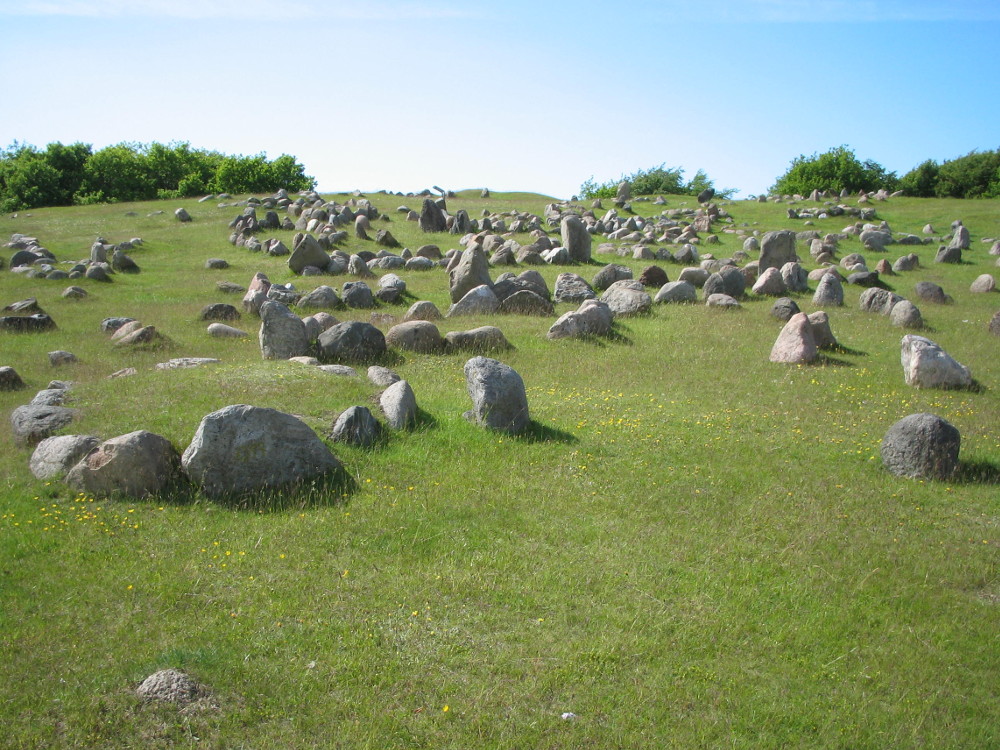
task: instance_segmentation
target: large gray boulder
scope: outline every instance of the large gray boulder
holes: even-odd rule
[[[809,291],[808,282],[808,273],[800,263],[796,262],[788,262],[781,266],[780,272],[783,280],[789,292],[794,293],[804,293]]]
[[[76,410],[57,405],[25,405],[16,408],[12,411],[10,419],[14,436],[17,441],[22,443],[35,444],[70,424],[76,416]]]
[[[694,285],[686,281],[677,281],[664,284],[656,294],[654,298],[654,303],[660,304],[693,303],[697,301],[697,291]]]
[[[386,353],[386,338],[379,329],[369,323],[358,321],[346,321],[331,327],[318,336],[317,343],[317,358],[324,362],[338,363],[343,362],[370,362],[379,358]]]
[[[482,326],[469,330],[448,332],[445,336],[445,349],[450,352],[464,351],[469,352],[482,352],[503,351],[513,348],[503,333],[501,329],[495,326]]]
[[[901,359],[906,385],[922,388],[940,388],[945,389],[970,387],[973,382],[970,369],[956,361],[936,343],[924,337],[912,334],[904,335],[901,341]]]
[[[592,280],[591,285],[594,290],[599,291],[605,291],[614,283],[621,280],[630,280],[634,277],[631,268],[617,264],[608,264],[598,271]]]
[[[982,274],[975,279],[970,286],[970,293],[989,293],[996,290],[996,283],[995,279],[992,275],[987,273],[988,274]]]
[[[521,433],[528,426],[530,419],[525,387],[521,376],[510,367],[496,360],[480,356],[468,360],[464,367],[467,389],[474,408],[465,415],[471,421],[493,430],[511,434]]]
[[[288,267],[293,273],[300,274],[308,266],[315,268],[326,268],[330,261],[330,257],[319,243],[317,239],[310,234],[303,234],[288,259]]]
[[[331,287],[327,285],[322,285],[303,295],[297,302],[297,307],[302,308],[308,308],[331,309],[338,307],[340,303],[340,299],[336,291]]]
[[[493,283],[490,277],[488,258],[480,243],[471,243],[461,255],[457,265],[449,272],[450,282],[450,296],[453,303],[459,302],[470,290],[483,285],[492,288]]]
[[[893,243],[891,232],[878,229],[868,229],[861,232],[859,238],[861,242],[866,249],[878,252],[885,252],[887,246]]]
[[[820,278],[815,292],[812,299],[813,304],[818,307],[839,306],[843,306],[844,302],[844,292],[843,285],[838,274],[834,273],[825,273]]]
[[[589,263],[591,259],[592,238],[586,226],[579,217],[571,215],[563,218],[560,223],[562,246],[566,248],[572,260],[581,263]]]
[[[614,318],[614,314],[608,304],[602,301],[594,299],[589,299],[583,301],[577,310],[567,312],[559,318],[550,328],[546,337],[551,340],[566,338],[578,338],[590,336],[605,336],[611,333]]]
[[[9,391],[20,390],[26,387],[26,385],[14,368],[9,366],[0,367],[0,391]]]
[[[447,228],[447,220],[445,214],[438,206],[434,200],[430,198],[425,198],[422,205],[422,209],[419,218],[419,225],[422,231],[427,232],[444,232]]]
[[[547,299],[528,289],[521,289],[504,298],[500,303],[498,310],[500,313],[539,316],[551,316],[554,312],[554,304]]]
[[[958,429],[942,418],[928,413],[920,413],[907,416],[890,427],[883,439],[880,450],[882,462],[886,469],[897,476],[943,480],[952,476],[958,466],[961,438]]]
[[[761,247],[758,268],[761,273],[768,268],[773,267],[781,268],[785,263],[797,261],[795,249],[796,239],[796,233],[790,230],[779,230],[766,233],[761,240]]]
[[[172,445],[165,437],[143,430],[139,430],[104,441],[71,469],[65,477],[66,484],[80,491],[97,496],[112,496],[117,495],[130,498],[142,498],[157,495],[166,491],[179,479],[179,456]]]
[[[924,324],[920,310],[911,302],[905,299],[899,301],[893,306],[889,316],[891,325],[901,328],[908,329],[918,329],[922,328]]]
[[[871,287],[862,292],[859,298],[859,308],[864,311],[888,316],[896,304],[903,300],[903,297],[887,290],[876,287]]]
[[[259,342],[263,359],[288,359],[292,357],[305,355],[309,348],[309,341],[304,322],[283,303],[271,300],[264,303],[260,309],[261,325],[259,333]]]
[[[814,361],[819,353],[811,324],[808,316],[803,313],[797,313],[790,318],[779,334],[771,350],[770,357],[771,362],[794,364],[804,364]]]
[[[446,317],[450,318],[467,315],[489,315],[498,312],[500,303],[490,287],[484,284],[471,289],[461,298],[449,307]]]
[[[182,467],[189,479],[210,497],[240,497],[263,491],[288,487],[322,477],[339,469],[341,465],[312,429],[296,417],[273,409],[246,405],[229,405],[202,418],[190,444],[181,457]]]
[[[443,318],[437,306],[432,302],[425,300],[420,300],[412,304],[403,317],[403,321],[423,320],[430,321],[439,320]]]
[[[935,283],[926,281],[922,281],[915,284],[914,289],[914,296],[921,301],[936,304],[946,304],[952,301],[950,296],[945,293],[942,287]]]
[[[605,303],[615,315],[624,317],[645,314],[652,308],[652,299],[639,280],[621,280],[613,283],[601,296],[601,301]]]
[[[414,392],[406,380],[399,380],[385,389],[379,397],[379,404],[385,416],[387,424],[392,428],[398,430],[406,429],[415,423],[417,416],[417,405]]]
[[[61,435],[47,438],[38,443],[29,461],[29,469],[35,477],[41,480],[60,479],[87,454],[98,447],[101,441],[96,436],[82,435]]]
[[[597,295],[587,281],[577,274],[569,272],[563,272],[556,277],[554,296],[555,302],[580,303],[588,299],[596,299]]]
[[[414,320],[401,323],[391,327],[385,335],[386,345],[396,349],[430,354],[438,352],[444,347],[444,341],[436,325],[430,321],[420,320]]]
[[[343,283],[341,294],[342,301],[348,308],[359,309],[372,309],[376,304],[374,294],[366,282],[362,281],[352,281]]]

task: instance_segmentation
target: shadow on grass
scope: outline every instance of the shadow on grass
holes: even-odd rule
[[[842,367],[855,367],[854,363],[846,360],[840,359],[824,354],[819,354],[815,360],[811,364],[815,366]]]
[[[839,354],[854,356],[869,356],[865,351],[853,349],[840,344],[828,351],[830,351]]]
[[[1000,466],[987,461],[960,461],[959,465],[952,478],[953,482],[964,484],[979,484],[1000,485]]]
[[[347,503],[349,499],[358,489],[356,480],[342,467],[326,475],[293,485],[267,489],[262,489],[246,493],[210,497],[202,493],[198,487],[188,483],[179,483],[157,498],[163,502],[179,505],[199,503],[211,503],[231,509],[259,512],[275,512],[293,509],[302,509],[333,506]]]
[[[590,334],[574,337],[576,340],[588,343],[598,348],[604,348],[611,344],[617,344],[627,346],[635,345],[633,339],[626,335],[628,329],[615,324],[612,330],[607,334],[602,335]]]
[[[574,444],[578,442],[578,438],[569,432],[545,425],[535,420],[530,420],[527,428],[521,434],[510,436],[514,439],[526,443],[555,443]]]

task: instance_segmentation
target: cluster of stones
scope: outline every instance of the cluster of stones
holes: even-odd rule
[[[65,280],[88,279],[101,282],[110,282],[115,273],[139,273],[139,265],[126,253],[142,244],[142,239],[137,237],[116,244],[108,242],[99,236],[91,246],[89,256],[83,260],[59,262],[53,253],[41,245],[36,238],[14,233],[5,246],[15,251],[10,260],[10,271],[31,278],[43,278],[56,281]],[[63,294],[68,297],[86,296],[86,292],[78,287],[69,287]]]
[[[184,453],[179,453],[166,438],[142,429],[106,440],[90,435],[55,435],[76,419],[77,411],[64,405],[72,384],[55,380],[27,404],[12,411],[11,424],[16,440],[35,447],[28,464],[37,479],[60,479],[78,491],[98,496],[148,497],[165,493],[185,481],[209,497],[221,499],[242,499],[261,493],[331,477],[343,466],[311,427],[294,415],[267,408],[240,404],[228,406],[204,416]],[[499,361],[478,356],[464,363],[467,389],[473,407],[465,417],[487,428],[509,434],[524,432],[530,421],[525,387],[518,373]],[[413,428],[420,412],[411,386],[389,369],[375,365],[369,368],[369,381],[383,388],[377,398],[387,426],[395,431]],[[337,417],[330,431],[331,440],[369,447],[384,438],[385,430],[366,406],[353,406]],[[6,388],[25,387],[11,368],[0,368],[0,383]]]
[[[886,252],[887,245],[924,245],[939,238],[894,234],[886,222],[873,225],[874,209],[829,204],[817,212],[797,211],[798,219],[850,215],[863,219],[838,233],[780,231],[749,234],[704,193],[699,208],[670,209],[649,220],[630,214],[628,184],[621,185],[613,209],[601,216],[572,203],[550,203],[540,216],[515,212],[472,219],[464,211],[448,214],[445,190],[439,198],[424,190],[421,212],[399,207],[425,231],[458,234],[460,248],[443,253],[435,244],[393,253],[398,244],[386,230],[376,232],[377,251],[348,254],[332,247],[348,238],[347,224],[358,238],[368,240],[372,222],[390,220],[359,194],[342,206],[310,192],[293,200],[283,191],[263,200],[251,199],[230,225],[233,244],[287,258],[288,268],[298,275],[349,274],[358,277],[336,290],[326,284],[302,294],[291,284],[272,284],[264,273],[257,273],[246,288],[219,281],[219,291],[244,294],[241,313],[233,304],[207,305],[200,315],[212,337],[245,337],[250,334],[233,326],[245,314],[260,316],[259,342],[263,358],[299,360],[335,375],[357,376],[352,365],[378,362],[389,348],[424,353],[501,351],[511,346],[498,327],[488,326],[442,335],[434,321],[464,316],[503,313],[551,316],[556,302],[578,305],[552,323],[548,339],[610,335],[616,317],[645,314],[656,303],[696,303],[700,289],[707,305],[733,309],[747,293],[777,298],[771,313],[785,323],[771,351],[771,361],[803,364],[838,346],[825,311],[802,314],[789,294],[808,293],[810,280],[817,283],[812,302],[818,307],[843,306],[845,283],[862,286],[861,309],[886,315],[894,325],[915,330],[923,325],[919,308],[887,289],[880,278],[920,268],[917,254],[904,254],[891,264],[884,258],[870,271],[864,257],[854,252],[838,260],[838,242],[855,235],[870,252]],[[155,446],[134,451],[108,447],[88,435],[73,444],[87,456],[64,459],[59,468],[85,491],[154,494],[182,475],[209,494],[242,493],[299,482],[337,470],[340,464],[300,419],[238,404],[206,417],[183,456],[142,432],[120,437]],[[529,422],[521,377],[501,363],[479,356],[465,363],[467,386],[475,407],[465,416],[492,429],[520,433]],[[393,271],[443,268],[448,275],[451,304],[444,316],[431,301],[415,301],[397,325],[392,315],[378,319],[391,324],[385,335],[373,323],[337,320],[327,309],[368,309],[405,300],[407,284]],[[916,387],[964,388],[973,384],[971,373],[926,337],[907,335],[901,345],[905,381]],[[607,237],[596,252],[684,264],[674,283],[661,266],[649,265],[635,280],[629,267],[609,262],[588,281],[574,272],[559,273],[552,293],[537,270],[507,271],[492,279],[490,268],[521,265],[590,263],[593,234]],[[241,467],[247,486],[234,474],[219,474],[249,457],[273,456],[278,446],[262,438],[242,439],[234,425],[259,421],[284,442],[299,445],[306,460],[289,463],[291,475],[260,477]],[[418,412],[412,388],[392,372],[373,365],[368,378],[384,389],[377,399],[390,429],[405,429],[415,424]],[[371,446],[386,433],[367,407],[356,405],[337,417],[330,438]],[[141,456],[150,473],[100,484],[83,463],[108,464],[117,453]],[[156,342],[160,337],[154,328],[130,319],[108,319],[101,325],[119,345]],[[0,330],[48,330],[56,325],[26,299],[0,319]],[[66,426],[69,410],[45,415],[36,427],[18,410],[17,437],[28,442]],[[721,260],[699,248],[717,242],[712,222],[723,222],[722,231],[744,236],[743,249]],[[968,231],[957,221],[935,260],[948,263],[970,247]],[[916,297],[931,304],[951,301],[939,287],[924,281],[915,286]],[[123,253],[100,239],[92,248],[91,263],[99,265]],[[279,240],[257,241],[257,232],[280,229],[295,231],[290,250]],[[56,393],[28,406],[62,409],[63,388],[49,388]],[[166,368],[197,366],[217,360],[181,358],[156,366]],[[796,249],[803,243],[820,268],[806,273]],[[970,291],[993,291],[993,277],[987,274],[974,281]],[[0,368],[0,384],[19,380],[9,368]],[[528,232],[532,243],[521,246],[513,233]],[[226,268],[224,259],[208,259],[206,268]],[[26,252],[33,239],[14,235]],[[1000,336],[1000,312],[989,325]],[[544,227],[558,228],[558,244]],[[372,288],[375,271],[385,271]],[[1000,255],[1000,241],[990,251]]]

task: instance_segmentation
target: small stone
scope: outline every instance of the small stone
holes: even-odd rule
[[[76,363],[80,360],[73,353],[62,350],[48,352],[49,363],[54,367],[67,365]]]

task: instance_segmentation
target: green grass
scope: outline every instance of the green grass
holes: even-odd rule
[[[1000,408],[996,339],[985,331],[1000,297],[966,293],[974,276],[996,270],[979,237],[1000,235],[997,202],[896,200],[875,206],[897,232],[964,219],[976,244],[961,267],[931,264],[936,245],[917,248],[925,267],[888,281],[907,298],[917,281],[934,280],[957,300],[953,306],[920,305],[932,337],[974,372],[980,391],[921,391],[904,386],[899,359],[900,329],[857,309],[858,290],[848,287],[846,307],[826,310],[844,350],[817,367],[785,367],[766,360],[779,329],[767,300],[748,300],[738,312],[661,305],[648,317],[621,321],[613,340],[548,342],[548,319],[505,317],[443,320],[441,332],[497,324],[517,348],[501,357],[525,378],[534,426],[518,439],[485,432],[465,421],[464,355],[405,355],[395,368],[413,387],[426,420],[373,452],[333,445],[351,480],[344,494],[313,489],[240,509],[196,497],[132,501],[79,497],[61,484],[38,482],[27,469],[30,451],[0,430],[0,709],[7,747],[533,747],[986,747],[999,745],[997,676]],[[0,273],[0,302],[35,296],[60,327],[55,333],[0,338],[0,364],[15,366],[30,389],[0,395],[3,418],[54,377],[74,380],[73,403],[83,413],[72,431],[109,437],[141,428],[161,433],[183,451],[203,415],[230,403],[249,403],[299,414],[324,436],[338,412],[376,395],[366,380],[331,377],[294,363],[262,361],[256,341],[212,340],[196,317],[206,303],[229,300],[214,290],[217,279],[246,284],[256,270],[306,289],[348,277],[293,278],[283,262],[228,246],[226,224],[239,210],[191,202],[38,210],[0,221],[0,233],[34,234],[62,260],[87,257],[93,237],[146,240],[132,255],[144,270],[105,285],[90,283],[85,301],[62,300],[64,284]],[[937,412],[961,429],[963,468],[952,483],[894,478],[879,467],[878,444],[891,423],[919,410]],[[143,677],[166,666],[185,669],[213,690],[212,704],[195,711],[141,703],[132,691]],[[112,348],[98,324],[110,315],[128,315],[157,326],[173,342],[167,350],[125,353]],[[458,247],[454,235],[425,236],[393,210],[409,198],[370,195],[403,245]],[[739,226],[803,229],[779,205],[736,202],[728,207]],[[482,200],[471,190],[448,203],[450,208],[541,211],[548,199],[525,193]],[[446,278],[441,271],[403,274],[413,298],[448,305]],[[159,373],[152,365],[171,356],[218,356],[221,365]],[[75,352],[81,363],[54,371],[45,354],[57,348]],[[719,258],[740,249],[738,237],[720,234]],[[202,262],[211,256],[229,259],[231,270],[205,272]],[[593,276],[597,262],[587,269],[541,268],[551,287],[562,269]],[[185,204],[195,222],[180,226],[170,214]],[[140,374],[110,381],[105,376],[128,365]],[[844,217],[816,223],[821,231],[840,231]],[[639,270],[647,263],[595,255]],[[350,250],[372,247],[352,238]],[[840,251],[861,251],[852,239]]]

